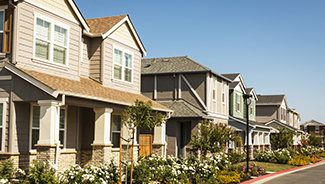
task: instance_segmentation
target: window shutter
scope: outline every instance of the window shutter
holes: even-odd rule
[[[11,41],[12,25],[12,18],[13,10],[11,9],[6,9],[5,12],[4,30],[3,41],[3,53],[7,53],[7,54],[11,53]]]

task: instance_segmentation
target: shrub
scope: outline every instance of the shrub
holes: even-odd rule
[[[319,159],[314,155],[309,156],[305,156],[301,154],[302,155],[298,155],[293,158],[289,163],[289,164],[297,166],[301,166],[306,165],[310,163],[316,163]]]
[[[39,162],[35,160],[34,159],[30,167],[29,166],[29,170],[27,178],[30,183],[37,184],[44,184],[42,183],[55,184],[59,182],[55,176],[56,171],[55,170],[51,165],[50,162]]]
[[[112,160],[109,164],[101,164],[96,167],[97,166],[93,166],[87,165],[86,167],[82,168],[78,165],[74,165],[70,167],[70,168],[64,171],[60,176],[60,182],[63,183],[69,184],[70,183],[84,183],[91,184],[102,183],[113,184],[118,182],[119,180],[119,173],[117,168],[114,164]]]
[[[316,137],[315,135],[311,134],[310,135],[308,138],[308,143],[309,141],[310,145],[315,146],[320,146],[321,144],[321,137]]]
[[[5,180],[9,182],[13,182],[12,181],[14,175],[13,160],[8,160],[4,161],[0,161],[0,179],[3,179],[4,182]]]
[[[236,167],[235,170],[240,173],[241,172],[247,172],[247,168],[248,170],[249,175],[254,176],[260,176],[266,173],[266,172],[263,167],[259,166],[258,166],[254,163],[250,164],[249,163],[249,168],[245,167],[247,166],[245,165],[234,166]]]
[[[233,164],[238,163],[244,160],[245,156],[245,155],[244,153],[240,153],[235,151],[230,152],[232,153],[228,153],[228,157],[230,162]]]
[[[260,161],[267,162],[271,162],[275,161],[275,156],[273,151],[271,150],[266,150],[261,152],[260,152],[255,155],[255,160]]]
[[[218,171],[216,174],[216,176],[218,183],[222,183],[226,184],[231,183],[240,183],[244,176],[245,178],[246,176],[246,174],[242,171],[229,171],[225,170],[227,171]],[[215,183],[215,182],[216,181],[212,182]]]
[[[288,148],[292,147],[293,143],[293,138],[296,133],[292,130],[290,130],[286,128],[280,128],[279,126],[278,130],[279,132],[274,134],[271,138],[271,144],[274,150],[275,149],[279,149]]]
[[[275,151],[274,152],[274,159],[278,162],[276,163],[283,164],[288,164],[291,159],[292,161],[292,158],[289,151],[286,149],[279,149]]]

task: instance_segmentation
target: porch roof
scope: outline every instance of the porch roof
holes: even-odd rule
[[[69,79],[55,76],[43,73],[18,68],[6,62],[5,68],[30,83],[47,93],[56,98],[60,95],[72,96],[76,97],[83,98],[111,103],[128,106],[133,105],[136,99],[143,101],[147,101],[151,99],[142,95],[105,87],[99,83],[87,78],[80,77],[79,81]],[[171,110],[164,106],[152,100],[153,109],[166,112],[172,112]]]

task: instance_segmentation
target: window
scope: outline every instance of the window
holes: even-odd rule
[[[11,52],[11,37],[12,19],[12,9],[7,9],[5,10],[0,10],[0,53],[7,53],[7,54]]]
[[[216,81],[214,77],[213,80],[213,88],[212,97],[215,102],[216,99]]]
[[[315,126],[315,133],[319,133],[319,126]]]
[[[4,28],[4,19],[5,15],[4,10],[0,10],[0,51],[4,50],[3,49],[3,42]]]
[[[115,48],[114,51],[114,79],[116,79],[128,82],[132,82],[132,61],[133,59],[132,54],[130,54],[121,50]]]
[[[4,126],[5,122],[5,114],[4,116],[5,108],[5,102],[0,102],[0,151],[3,151],[4,139],[3,137],[5,128]]]
[[[222,103],[225,103],[225,84],[223,80],[222,85]]]
[[[32,149],[36,149],[35,144],[37,144],[37,143],[39,139],[40,122],[40,107],[38,106],[32,106],[32,110],[31,115],[32,113],[31,122],[31,143],[30,148]]]
[[[40,125],[40,106],[34,105],[32,106],[31,119],[31,127],[30,136],[30,149],[34,150],[35,148],[36,150],[35,143],[36,145],[39,139]],[[59,136],[60,144],[62,144],[65,148],[66,130],[66,113],[67,113],[66,109],[62,109],[61,107],[60,111],[59,122]]]
[[[236,94],[236,109],[239,113],[240,111],[240,104],[241,98],[239,94]]]
[[[119,148],[120,144],[120,137],[121,121],[121,116],[117,115],[113,115],[112,128],[112,132],[111,137],[112,135],[112,140],[113,148]]]
[[[44,19],[36,16],[35,20],[34,53],[34,57],[39,60],[44,61],[55,64],[63,65],[67,65],[68,45],[68,40],[69,28],[66,26],[59,25],[48,19]]]
[[[65,140],[66,134],[65,135],[66,131],[66,109],[60,109],[59,127],[59,138],[60,144],[62,144],[64,148],[65,146],[65,142],[66,138]]]
[[[250,107],[250,114],[253,115],[253,108],[254,102],[255,101],[251,100]]]

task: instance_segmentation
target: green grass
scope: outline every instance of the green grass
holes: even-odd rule
[[[250,164],[255,163],[259,166],[262,166],[266,171],[275,172],[281,171],[297,167],[298,166],[295,166],[287,164],[282,164],[266,162],[252,161],[249,162]],[[246,165],[246,162],[241,162],[236,164],[234,165]]]

